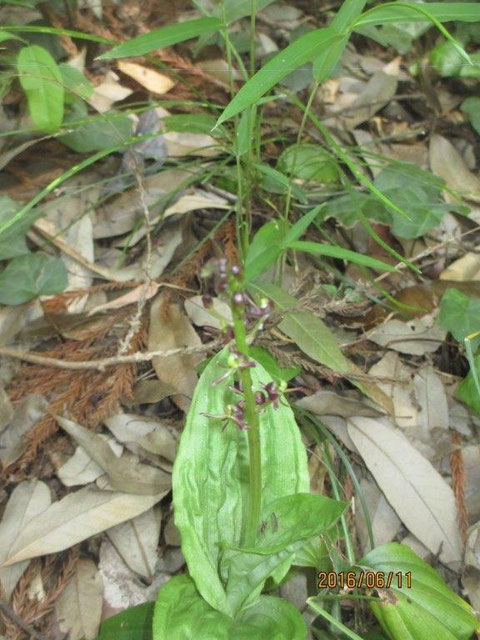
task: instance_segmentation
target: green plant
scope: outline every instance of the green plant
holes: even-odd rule
[[[234,158],[236,173],[226,175],[237,188],[237,223],[240,266],[220,259],[210,264],[219,291],[231,305],[233,324],[225,329],[226,347],[207,363],[194,394],[174,468],[173,502],[189,574],[172,578],[158,593],[151,632],[150,607],[130,611],[103,625],[99,638],[113,637],[122,628],[125,637],[250,639],[303,640],[308,632],[300,613],[286,601],[266,593],[285,580],[293,564],[358,571],[367,566],[377,573],[389,567],[403,574],[411,564],[422,578],[423,589],[417,589],[414,608],[403,590],[367,598],[388,637],[426,640],[433,616],[439,638],[469,638],[477,624],[473,611],[444,585],[433,571],[403,547],[380,548],[356,563],[343,513],[347,506],[326,451],[334,500],[310,493],[306,453],[295,418],[283,392],[288,374],[250,344],[274,307],[286,315],[279,326],[309,357],[344,374],[352,369],[329,329],[316,316],[295,308],[298,301],[281,288],[282,265],[291,251],[353,262],[365,269],[392,271],[392,265],[329,243],[301,241],[305,229],[326,217],[325,207],[314,207],[292,224],[291,201],[309,205],[308,196],[295,179],[333,183],[346,179],[343,164],[367,191],[357,214],[373,238],[385,248],[362,211],[363,204],[377,204],[379,221],[392,221],[398,234],[412,239],[433,226],[448,208],[438,202],[443,184],[426,173],[403,166],[404,182],[417,187],[418,207],[412,212],[387,168],[373,183],[360,171],[357,164],[318,121],[310,107],[318,85],[329,77],[354,31],[371,36],[377,26],[410,23],[423,27],[434,23],[458,56],[469,62],[468,55],[440,24],[452,20],[479,21],[479,4],[387,2],[364,11],[365,0],[346,0],[329,26],[303,34],[255,73],[255,13],[270,0],[245,0],[222,3],[212,15],[166,27],[119,45],[101,56],[104,60],[145,54],[199,36],[204,40],[215,32],[224,43],[230,69],[235,58],[246,82],[236,94],[231,81],[232,100],[218,118],[199,113],[197,118],[173,116],[166,124],[176,130],[214,130]],[[97,140],[100,119],[89,118],[83,101],[91,89],[86,81],[55,62],[44,49],[31,46],[19,51],[18,70],[36,128],[51,134],[67,123],[71,131],[62,133],[62,141],[78,152],[97,152],[63,175],[22,208],[0,217],[0,240],[15,237],[15,254],[6,257],[23,259],[22,230],[37,203],[66,179],[94,162],[139,140],[131,137],[122,114],[117,114],[121,138]],[[286,150],[275,168],[262,162],[260,128],[262,105],[278,96],[266,96],[286,75],[311,62],[315,81],[307,106],[291,99],[304,113],[296,144]],[[285,209],[252,236],[251,193],[256,184],[265,192],[285,195]],[[230,36],[228,24],[250,14],[249,73]],[[300,139],[309,118],[329,147],[312,160],[312,149]],[[313,609],[352,639],[360,637],[337,619],[320,597],[309,601]],[[105,39],[41,26],[43,33],[64,34],[109,44]],[[259,278],[269,267],[276,267],[276,284],[266,283]],[[50,282],[48,290],[28,289],[28,296],[54,292]],[[5,32],[28,32],[30,28],[9,25]],[[334,548],[344,543],[347,559]],[[2,275],[6,287],[7,282],[12,262]],[[403,258],[386,246],[397,261]]]

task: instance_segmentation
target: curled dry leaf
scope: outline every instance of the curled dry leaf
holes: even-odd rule
[[[476,246],[476,250],[478,253],[469,252],[449,265],[439,276],[441,280],[456,281],[451,283],[454,288],[456,282],[480,281],[480,246]]]
[[[94,481],[104,473],[102,467],[95,462],[88,454],[82,446],[77,447],[73,456],[57,470],[57,475],[64,485],[69,487],[72,486],[84,485]]]
[[[78,561],[74,574],[61,593],[55,604],[56,615],[61,631],[69,633],[69,640],[79,640],[83,638],[87,640],[94,640],[97,635],[101,620],[103,597],[103,586],[102,579],[92,559],[83,558]]]
[[[158,559],[157,550],[161,527],[161,514],[159,508],[152,508],[137,517],[113,527],[106,532],[116,550],[130,569],[150,581],[153,579],[156,564]]]
[[[141,495],[155,495],[161,492],[167,492],[171,486],[171,476],[161,470],[139,462],[138,458],[129,452],[125,451],[120,458],[116,456],[108,444],[97,434],[70,420],[57,416],[57,422],[78,444],[84,448],[91,457],[106,473],[111,487],[115,490]]]
[[[21,531],[6,558],[0,562],[0,567],[8,566],[24,560],[65,550],[109,528],[139,515],[150,508],[164,497],[167,491],[154,495],[136,495],[119,492],[103,491],[87,487],[75,492],[70,493],[31,519]]]
[[[455,497],[451,488],[430,463],[415,449],[401,432],[386,422],[369,418],[355,417],[347,421],[349,434],[369,469],[386,497],[406,527],[434,554],[440,553],[440,560],[456,569],[463,555],[458,527]]]
[[[159,284],[152,280],[148,285],[145,283],[134,288],[126,294],[123,295],[103,304],[97,306],[90,310],[88,315],[95,315],[96,313],[114,310],[136,303],[141,299],[149,300],[151,298],[156,294],[160,286]]]
[[[17,539],[32,518],[49,507],[51,503],[50,491],[46,484],[36,479],[20,483],[14,490],[6,506],[0,526],[0,563],[7,559]],[[0,583],[6,598],[9,599],[19,579],[28,565],[28,560],[0,569]]]
[[[102,82],[96,86],[93,93],[87,101],[95,110],[101,113],[107,112],[115,102],[122,101],[134,92],[130,89],[120,84],[118,75],[112,71],[108,71]]]
[[[199,346],[201,341],[183,312],[177,304],[171,304],[165,307],[165,299],[163,295],[159,295],[154,301],[151,308],[149,337],[148,346],[149,351],[160,351],[184,347]],[[152,362],[158,378],[174,388],[178,393],[172,398],[182,410],[187,411],[197,382],[197,377],[194,366],[201,361],[201,357],[192,353],[191,355],[177,355],[166,357],[153,357]]]
[[[166,93],[175,86],[175,82],[168,76],[159,72],[139,64],[123,60],[119,60],[116,65],[120,71],[133,79],[150,92],[158,95],[162,95]]]
[[[436,325],[434,316],[430,314],[426,314],[425,316],[404,322],[396,319],[388,321],[372,331],[368,336],[369,339],[381,346],[403,353],[420,356],[436,351],[445,338],[446,331],[440,328]]]

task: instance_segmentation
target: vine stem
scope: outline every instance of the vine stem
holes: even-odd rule
[[[249,493],[247,517],[243,543],[247,546],[254,546],[260,521],[262,485],[261,468],[261,445],[259,417],[256,408],[255,396],[252,383],[250,368],[240,369],[240,376],[242,384],[245,402],[245,417],[248,428],[247,432],[249,455]],[[238,351],[248,357],[249,351],[245,326],[244,309],[233,305],[233,326],[236,345]]]

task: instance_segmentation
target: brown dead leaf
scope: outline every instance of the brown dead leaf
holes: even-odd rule
[[[454,146],[445,138],[437,134],[431,136],[430,149],[430,166],[433,173],[444,179],[448,187],[457,191],[466,198],[478,203],[480,203],[480,179],[475,176],[468,168],[463,158]]]
[[[155,70],[146,67],[142,65],[124,60],[119,60],[116,65],[120,71],[133,79],[153,94],[162,95],[171,90],[176,84],[170,77]]]
[[[160,294],[154,301],[151,308],[148,348],[151,352],[186,347],[199,346],[201,341],[178,304],[165,305],[164,295]],[[174,388],[178,394],[172,398],[182,410],[187,411],[197,382],[195,367],[201,360],[200,356],[192,354],[190,355],[174,355],[167,358],[161,357],[153,357],[152,362],[158,378],[163,382]]]
[[[82,558],[77,563],[75,572],[55,603],[55,609],[57,618],[61,631],[69,633],[69,640],[79,640],[83,638],[90,640],[96,638],[101,620],[103,597],[103,588],[102,579],[92,559]]]

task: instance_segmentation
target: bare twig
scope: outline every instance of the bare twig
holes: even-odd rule
[[[108,367],[126,364],[131,364],[150,361],[155,357],[168,357],[179,354],[184,355],[209,351],[214,349],[222,345],[222,340],[218,339],[198,346],[173,349],[165,351],[139,352],[128,355],[119,355],[106,358],[81,361],[73,361],[65,360],[43,356],[39,354],[6,347],[0,347],[0,356],[10,357],[34,364],[43,366],[69,370],[98,370],[102,371]]]
[[[19,628],[23,631],[28,634],[29,638],[33,638],[36,640],[49,640],[47,637],[39,633],[29,625],[19,616],[4,602],[0,599],[0,612],[5,616]]]

